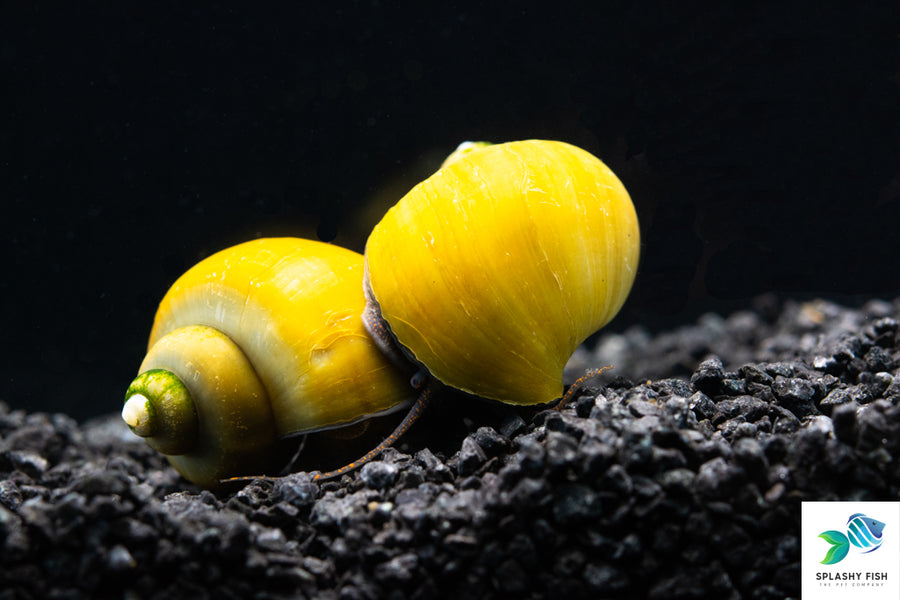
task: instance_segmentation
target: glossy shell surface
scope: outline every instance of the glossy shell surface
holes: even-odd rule
[[[367,285],[389,327],[406,351],[443,383],[474,395],[514,404],[546,403],[561,395],[563,367],[577,346],[616,315],[631,289],[639,259],[639,227],[633,203],[621,182],[600,160],[583,150],[562,142],[531,140],[490,146],[465,153],[410,191],[376,226],[366,245]]]
[[[276,428],[280,435],[326,428],[390,409],[409,398],[408,384],[383,357],[367,335],[360,318],[366,302],[362,293],[363,256],[336,246],[297,238],[268,238],[244,243],[216,253],[194,266],[175,282],[160,304],[150,336],[150,350],[164,336],[182,327],[204,325],[222,332],[240,348],[262,382],[269,397]],[[162,366],[145,362],[140,371]]]

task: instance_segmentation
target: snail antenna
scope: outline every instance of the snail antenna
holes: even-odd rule
[[[358,469],[378,456],[387,448],[393,445],[420,417],[430,403],[437,387],[432,378],[420,371],[413,375],[411,382],[420,391],[416,401],[412,406],[406,416],[390,435],[374,448],[362,457],[338,469],[323,473],[318,473],[313,477],[313,481],[322,481],[335,478]],[[246,482],[256,480],[272,481],[280,477],[262,476],[245,476],[233,477],[220,480],[220,483]]]
[[[336,470],[324,473],[318,473],[312,478],[315,482],[339,477],[356,469],[371,461],[379,455],[387,448],[393,445],[419,418],[430,403],[434,393],[435,385],[431,377],[423,376],[421,371],[414,375],[412,381],[413,385],[421,390],[417,399],[404,419],[387,438],[365,455],[353,462]]]
[[[567,390],[554,408],[557,411],[561,411],[566,404],[574,398],[577,393],[581,390],[586,382],[604,372],[613,368],[612,364],[598,369],[590,369],[581,377],[576,380]]]
[[[309,437],[308,435],[303,435],[293,456],[280,472],[280,476],[286,475],[292,472],[294,467],[302,454]]]

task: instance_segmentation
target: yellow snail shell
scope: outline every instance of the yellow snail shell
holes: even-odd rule
[[[372,232],[365,249],[368,309],[381,317],[406,354],[444,384],[479,397],[526,405],[549,402],[562,394],[562,370],[577,346],[616,315],[631,289],[639,259],[639,228],[635,209],[624,186],[608,167],[590,153],[563,142],[533,140],[460,148],[437,172],[414,188],[390,210]]]
[[[384,358],[365,331],[360,317],[366,303],[362,291],[363,257],[357,253],[320,242],[291,238],[259,239],[229,248],[198,263],[175,282],[160,304],[151,333],[147,355],[127,393],[122,416],[135,433],[161,452],[186,479],[210,488],[226,477],[254,473],[270,465],[275,441],[283,436],[344,426],[365,418],[405,408],[411,396],[408,379]]]

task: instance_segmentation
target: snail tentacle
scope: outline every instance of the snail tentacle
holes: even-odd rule
[[[294,467],[300,458],[307,444],[309,437],[308,435],[302,435],[296,450],[291,458],[282,469],[279,476],[283,476],[291,473],[294,469]]]
[[[317,473],[313,478],[316,482],[339,477],[361,467],[378,456],[387,448],[391,446],[412,426],[424,412],[431,401],[436,387],[431,378],[427,379],[417,399],[404,419],[387,438],[369,452],[360,458],[336,470],[324,473]]]
[[[338,469],[331,471],[314,475],[313,481],[321,481],[336,478],[360,468],[377,457],[387,448],[391,446],[413,425],[424,412],[431,401],[436,387],[432,379],[428,378],[422,385],[422,389],[416,401],[412,406],[406,416],[393,432],[378,445],[362,457]],[[256,476],[244,476],[225,478],[218,482],[222,484],[260,480],[267,481],[272,481],[283,478],[279,476],[258,475]]]
[[[599,375],[605,371],[613,368],[613,364],[607,366],[588,370],[585,374],[579,378],[568,388],[554,408],[557,411],[561,411],[567,403],[573,399],[578,391],[580,391],[584,384],[591,379]]]

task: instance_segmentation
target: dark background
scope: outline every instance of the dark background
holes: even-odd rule
[[[391,203],[431,172],[459,142],[470,138],[500,141],[538,137],[570,141],[598,155],[619,175],[631,193],[641,219],[644,251],[636,289],[612,328],[641,324],[653,330],[689,323],[705,310],[729,311],[750,306],[754,297],[769,290],[791,298],[825,297],[851,304],[900,295],[897,234],[900,221],[900,89],[895,2],[831,5],[822,2],[767,6],[687,3],[671,13],[647,2],[596,2],[589,8],[517,5],[488,9],[441,3],[348,3],[348,8],[234,9],[218,4],[99,8],[93,3],[23,3],[6,10],[0,27],[2,215],[0,398],[15,408],[62,411],[80,419],[117,410],[123,393],[141,360],[156,304],[179,273],[217,249],[257,236],[317,236],[361,251],[367,232]]]

